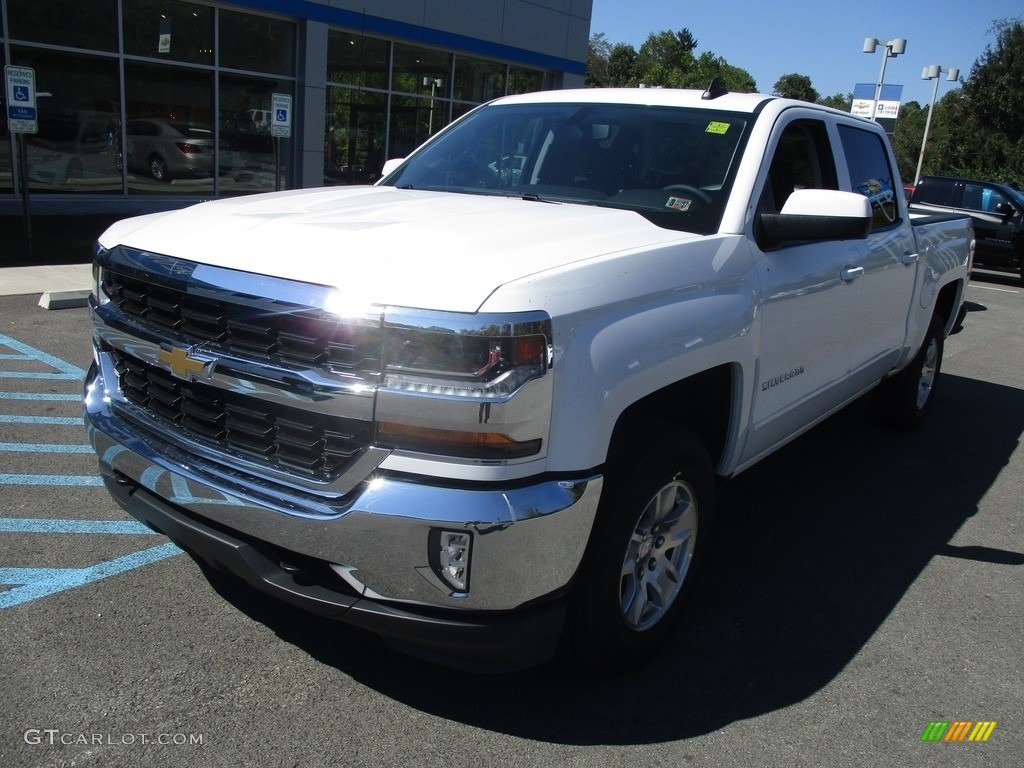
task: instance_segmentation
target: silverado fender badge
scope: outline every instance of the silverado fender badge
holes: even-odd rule
[[[192,355],[192,348],[188,349],[174,346],[167,348],[162,346],[156,358],[176,377],[188,381],[195,381],[198,377],[211,378],[217,361],[216,358],[202,358]]]
[[[780,384],[804,373],[805,367],[801,365],[797,367],[773,378],[762,382],[761,387],[762,392],[766,391]]]

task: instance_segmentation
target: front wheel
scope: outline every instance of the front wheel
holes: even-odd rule
[[[932,319],[921,348],[902,372],[884,382],[880,388],[880,394],[886,417],[897,428],[907,431],[917,428],[924,420],[934,399],[940,371],[944,345],[944,322],[937,316]]]
[[[654,654],[663,644],[677,622],[710,531],[714,505],[714,478],[710,458],[700,441],[689,432],[658,421],[638,425],[618,442],[618,450],[610,457],[605,478],[605,488],[586,555],[569,604],[566,644],[572,659],[595,672],[613,672],[637,666]]]

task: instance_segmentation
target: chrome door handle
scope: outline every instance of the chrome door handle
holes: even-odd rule
[[[846,267],[840,272],[841,279],[846,282],[851,282],[862,276],[864,273],[864,267]]]
[[[920,258],[920,253],[912,253],[906,252],[901,256],[900,260],[902,264],[906,266],[910,266],[916,263]]]

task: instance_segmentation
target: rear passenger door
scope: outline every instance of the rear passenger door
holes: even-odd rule
[[[871,231],[865,241],[857,242],[860,253],[856,276],[861,286],[858,305],[851,319],[850,374],[851,396],[874,384],[891,370],[902,350],[907,336],[907,324],[915,287],[920,256],[916,251],[916,242],[906,217],[901,188],[883,135],[855,124],[840,122],[837,127],[847,175],[840,183],[845,189],[865,195],[871,203],[873,218]]]
[[[858,306],[859,280],[848,280],[845,273],[860,259],[864,244],[860,241],[819,241],[772,246],[757,225],[761,213],[779,213],[794,189],[839,189],[829,126],[813,112],[793,109],[783,115],[774,130],[754,207],[755,262],[762,294],[760,313],[760,347],[750,432],[744,454],[749,458],[757,457],[844,402],[850,359],[850,331]]]

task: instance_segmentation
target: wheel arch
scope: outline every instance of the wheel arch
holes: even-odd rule
[[[954,325],[957,321],[957,309],[960,305],[964,289],[963,281],[958,280],[948,284],[943,287],[936,298],[934,306],[934,316],[941,318],[947,336],[954,331]]]
[[[619,416],[614,426],[608,452],[609,458],[618,452],[629,450],[633,433],[632,426],[641,421],[658,420],[688,429],[704,444],[714,467],[719,467],[728,446],[737,403],[735,395],[738,372],[735,364],[722,364],[668,385],[647,395],[629,406]]]

